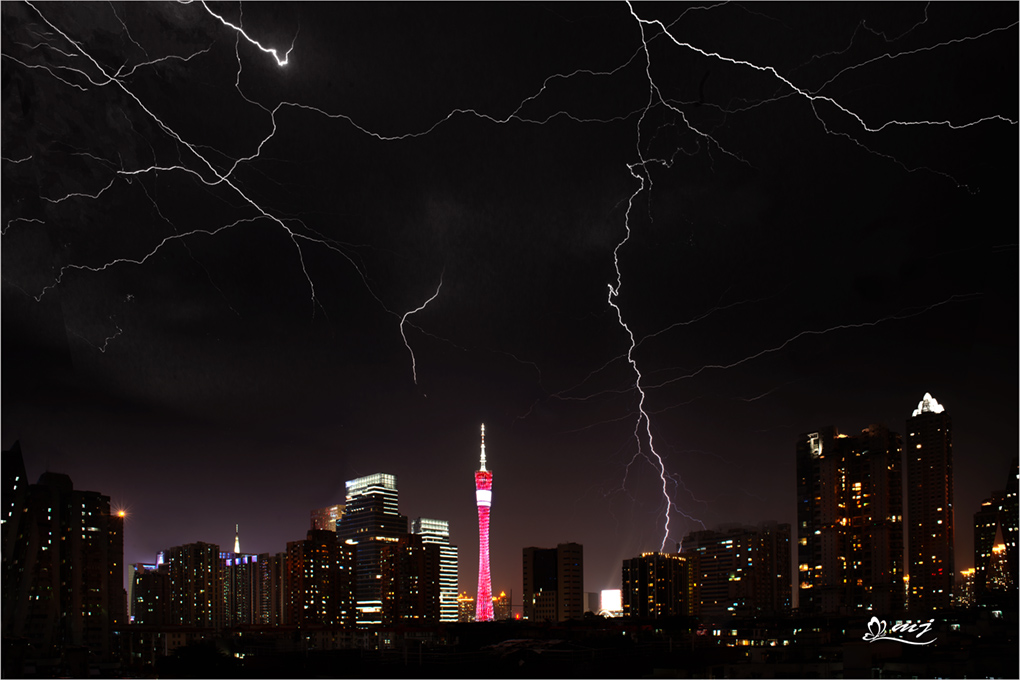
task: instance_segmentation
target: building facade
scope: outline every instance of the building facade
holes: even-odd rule
[[[952,426],[950,414],[927,392],[907,422],[907,454],[909,545],[910,611],[921,613],[951,608],[955,583]]]
[[[527,547],[523,551],[523,618],[533,621],[564,621],[582,618],[584,610],[583,569],[583,545],[576,543],[563,543],[554,548]]]
[[[441,559],[440,546],[434,543],[425,543],[421,534],[411,534],[401,537],[397,542],[384,545],[381,561],[382,608],[382,621],[384,625],[411,624],[433,625],[440,621],[440,592]]]

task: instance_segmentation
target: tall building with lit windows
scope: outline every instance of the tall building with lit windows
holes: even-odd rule
[[[381,558],[384,545],[395,542],[408,533],[408,518],[398,512],[397,477],[390,474],[378,473],[346,482],[346,497],[345,512],[337,525],[336,535],[345,543],[354,546],[355,576],[355,593],[357,620],[358,625],[374,625],[382,623],[382,617]]]
[[[689,533],[682,541],[683,555],[696,557],[700,617],[717,620],[733,617],[775,616],[789,613],[791,609],[790,540],[790,525],[767,522],[755,527],[733,526]]]
[[[825,613],[902,612],[905,607],[903,587],[904,563],[902,478],[902,438],[882,425],[871,425],[858,435],[850,436],[830,427],[802,435],[797,444],[797,510],[799,610],[806,613]]]
[[[440,621],[440,546],[434,543],[425,543],[421,534],[410,534],[402,537],[396,542],[385,544],[381,556],[382,619],[383,625],[412,624],[434,625]]]
[[[458,547],[450,544],[449,523],[445,520],[418,518],[412,521],[411,534],[420,535],[424,544],[437,544],[439,551],[439,596],[440,608],[439,621],[444,622],[456,622],[458,618]]]
[[[926,393],[906,423],[908,435],[906,448],[908,487],[907,495],[908,511],[910,610],[919,613],[951,608],[955,583],[952,428],[950,416],[934,397]]]
[[[126,621],[126,604],[123,583],[123,514],[111,510],[110,498],[98,492],[75,490],[68,475],[45,472],[34,485],[26,485],[24,463],[18,443],[3,453],[4,480],[3,565],[3,636],[27,639],[33,653],[52,656],[67,647],[84,647],[99,658],[108,659],[113,652],[112,637],[114,629]]]
[[[690,555],[685,556],[675,553],[645,553],[640,556],[623,561],[622,572],[622,585],[623,615],[628,617],[651,618],[655,619],[679,616],[695,616],[699,615],[697,587],[697,557]]]
[[[288,542],[287,550],[285,586],[286,600],[286,622],[291,625],[353,626],[355,622],[355,609],[352,589],[355,547],[341,541],[335,532],[311,529],[304,540]]]
[[[167,548],[164,552],[164,563],[170,579],[170,624],[176,625],[222,630],[225,620],[225,604],[223,596],[223,565],[218,545],[200,542]]]

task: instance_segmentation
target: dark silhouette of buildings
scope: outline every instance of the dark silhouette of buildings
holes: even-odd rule
[[[955,582],[952,430],[951,417],[932,396],[926,393],[907,422],[907,456],[909,544],[909,609],[919,613],[952,607]]]
[[[708,620],[718,620],[731,617],[776,616],[790,613],[791,608],[790,525],[767,522],[755,527],[740,526],[693,532],[682,539],[683,555],[696,558],[697,572],[698,609],[701,616]]]
[[[622,576],[623,616],[659,619],[669,617],[699,615],[698,576],[697,556],[674,553],[661,553],[653,552],[623,561]]]
[[[46,471],[35,485],[28,485],[20,445],[16,442],[12,449],[3,453],[4,494],[3,553],[3,636],[25,638],[37,654],[48,655],[70,647],[83,648],[103,659],[112,655],[112,636],[114,629],[123,624],[127,609],[123,584],[123,515],[111,511],[110,498],[98,492],[75,490],[69,476]]]
[[[902,442],[900,435],[890,432],[882,425],[871,425],[856,436],[847,436],[831,426],[801,436],[797,445],[797,491],[799,610],[806,613],[902,612],[905,607],[901,454]]]

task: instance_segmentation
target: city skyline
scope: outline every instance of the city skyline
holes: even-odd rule
[[[477,426],[485,422],[495,481],[491,517],[491,591],[522,594],[521,550],[527,546],[584,545],[585,591],[619,588],[623,560],[675,546],[687,534],[725,524],[796,523],[796,444],[801,434],[832,426],[853,436],[878,422],[904,438],[917,401],[928,392],[953,415],[956,572],[974,565],[971,517],[1005,482],[1018,447],[1017,141],[1017,24],[1013,5],[910,4],[684,7],[632,4],[399,6],[381,3],[119,4],[3,3],[2,447],[20,441],[30,483],[52,470],[124,509],[124,563],[149,563],[159,550],[200,541],[243,548],[248,553],[278,553],[307,534],[310,511],[345,502],[344,482],[381,472],[400,479],[400,514],[449,521],[449,543],[459,547],[459,591],[477,594],[478,514],[469,472],[478,469]]]

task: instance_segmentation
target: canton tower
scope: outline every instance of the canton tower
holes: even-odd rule
[[[486,463],[484,437],[484,423],[481,427],[481,445],[480,468],[475,474],[476,498],[479,522],[479,562],[478,585],[476,604],[476,621],[493,621],[493,608],[491,590],[489,551],[489,519],[492,491],[492,472],[486,469]]]

